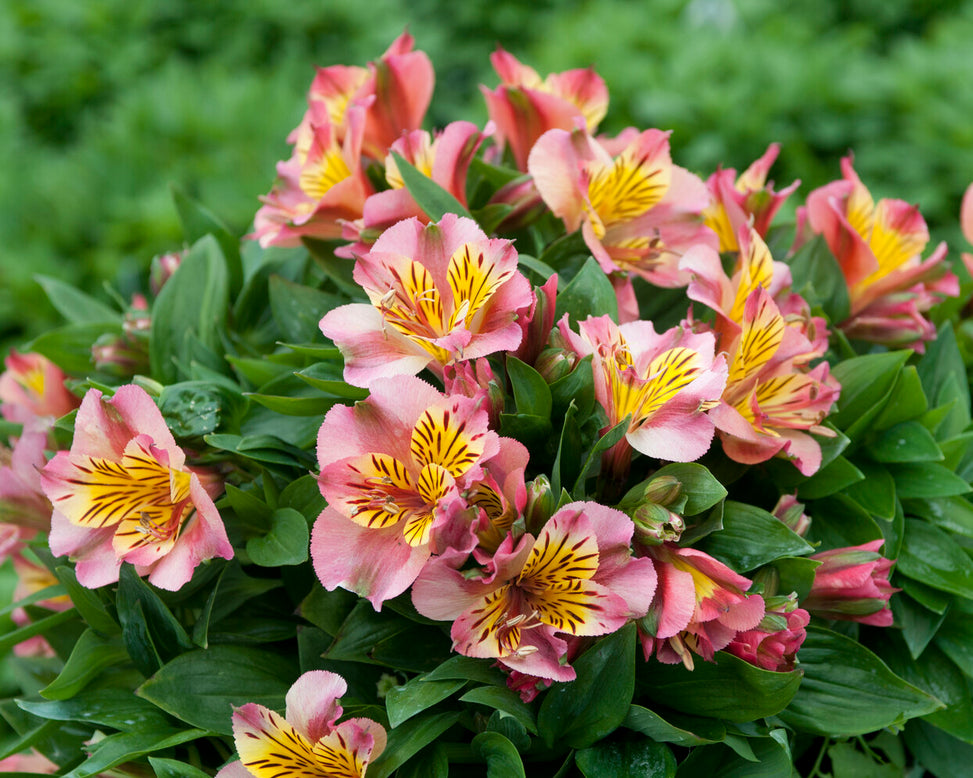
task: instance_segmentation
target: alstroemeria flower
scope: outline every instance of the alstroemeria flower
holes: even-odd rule
[[[676,287],[685,285],[689,278],[678,270],[678,259],[690,246],[702,243],[717,248],[717,235],[703,225],[702,213],[709,203],[709,195],[702,180],[670,162],[669,133],[654,129],[622,135],[621,151],[613,156],[603,144],[579,128],[571,132],[559,129],[546,132],[532,149],[527,166],[541,195],[553,214],[563,220],[568,233],[581,229],[586,244],[607,274],[618,271],[634,273],[659,286]]]
[[[806,214],[811,230],[823,235],[840,266],[848,286],[851,305],[850,316],[839,325],[850,337],[895,346],[907,346],[923,352],[923,342],[935,338],[936,328],[922,315],[944,296],[955,296],[959,293],[958,280],[945,264],[946,244],[942,242],[926,260],[921,257],[929,240],[928,228],[917,207],[896,199],[882,199],[876,203],[853,169],[851,157],[842,159],[843,178],[811,192],[807,199]]]
[[[741,228],[751,223],[754,230],[761,236],[766,236],[772,220],[785,200],[799,185],[801,181],[796,181],[778,193],[773,190],[773,182],[767,183],[767,175],[779,152],[779,144],[772,143],[762,157],[753,162],[738,178],[734,168],[718,169],[706,182],[712,198],[712,203],[704,213],[705,223],[716,232],[720,239],[719,252],[737,251],[739,247],[737,236]]]
[[[473,220],[446,213],[439,223],[424,225],[417,219],[403,220],[382,234],[369,253],[358,259],[353,275],[369,297],[371,304],[349,304],[330,311],[320,322],[321,331],[338,345],[345,358],[344,380],[353,385],[365,387],[378,378],[414,374],[428,367],[441,376],[444,365],[517,348],[523,336],[517,320],[518,311],[531,305],[532,291],[528,280],[517,270],[517,254],[509,240],[489,239]]]
[[[264,204],[255,215],[253,237],[263,246],[298,246],[303,236],[328,240],[342,237],[342,221],[358,219],[362,216],[365,200],[373,190],[361,166],[361,153],[366,109],[360,105],[349,106],[345,115],[346,126],[340,128],[331,122],[324,104],[313,102],[296,134],[296,147],[291,159],[277,164],[278,181],[270,193],[261,199]]]
[[[538,138],[550,129],[572,130],[581,120],[589,133],[594,133],[607,111],[609,97],[604,81],[590,68],[573,70],[549,75],[543,80],[535,70],[521,63],[510,53],[500,48],[491,55],[491,61],[501,81],[500,85],[493,91],[481,86],[490,118],[498,128],[497,139],[500,147],[509,146],[518,169],[526,171],[530,152]]]
[[[336,723],[343,711],[337,700],[347,692],[347,684],[341,676],[329,671],[317,670],[304,673],[291,687],[285,698],[286,708],[284,717],[258,703],[248,703],[234,710],[232,720],[234,739],[240,760],[229,764],[218,773],[218,778],[278,778],[285,776],[308,778],[365,778],[367,766],[385,750],[387,739],[386,730],[377,722],[364,718],[355,718]]]
[[[397,222],[411,218],[427,223],[428,217],[415,201],[405,185],[392,152],[397,152],[407,161],[455,197],[462,205],[466,205],[466,176],[471,161],[490,129],[482,132],[471,122],[457,121],[448,125],[434,137],[424,130],[416,130],[402,135],[391,146],[385,160],[385,177],[390,189],[374,193],[365,201],[362,220],[345,224],[344,237],[357,242],[335,251],[341,257],[354,258],[366,253],[379,235]]]
[[[693,667],[692,653],[712,662],[715,651],[725,648],[738,633],[755,628],[764,617],[765,603],[761,597],[745,595],[752,582],[702,551],[665,544],[641,548],[654,561],[658,580],[657,592],[646,617],[639,622],[639,634],[646,660],[654,653],[661,662],[672,664],[682,662],[690,671]]]
[[[85,587],[94,588],[116,581],[121,563],[128,562],[158,587],[176,591],[189,580],[199,562],[216,557],[231,559],[234,553],[212,499],[222,487],[210,479],[203,480],[185,465],[185,453],[178,447],[157,406],[141,387],[126,384],[107,400],[94,388],[87,392],[76,417],[74,438],[69,452],[58,452],[42,471],[41,484],[54,507],[50,537],[51,551],[57,556],[67,555],[77,561],[77,578]]]
[[[611,633],[646,612],[655,587],[655,572],[649,560],[631,558],[630,548],[634,524],[620,511],[590,502],[574,502],[561,508],[535,538],[527,533],[517,541],[509,534],[478,575],[457,569],[466,555],[450,553],[430,561],[412,587],[415,609],[428,618],[454,622],[451,631],[455,651],[468,656],[498,659],[505,667],[541,678],[563,681],[575,679],[575,669],[562,662],[568,646],[562,636],[593,636]]]
[[[329,591],[339,586],[357,592],[376,606],[407,589],[431,554],[434,531],[455,513],[468,507],[459,490],[482,476],[482,462],[499,453],[499,437],[488,429],[486,412],[472,399],[460,396],[447,397],[416,377],[375,380],[369,398],[351,407],[336,405],[327,414],[318,435],[319,486],[329,505],[315,522],[311,543],[311,554],[318,577]]]
[[[52,508],[41,487],[40,470],[46,465],[45,446],[47,433],[38,429],[26,429],[9,450],[0,444],[0,562],[19,549],[23,542],[50,527]]]
[[[960,219],[960,223],[963,234],[968,244],[973,245],[973,183],[966,190],[961,204]],[[973,276],[973,255],[965,252],[961,254],[962,260],[971,276]]]
[[[592,354],[596,398],[607,413],[609,428],[631,415],[626,438],[605,456],[613,471],[622,476],[627,470],[630,447],[646,455],[667,461],[693,461],[707,452],[713,437],[715,427],[705,412],[717,404],[727,380],[726,360],[722,354],[714,356],[715,339],[711,333],[694,333],[679,326],[657,335],[651,322],[640,321],[616,326],[608,315],[580,322],[578,336],[571,331],[566,316],[559,324],[560,336],[575,353],[582,357]]]
[[[823,562],[815,571],[815,576],[811,591],[801,604],[813,614],[828,619],[849,620],[875,626],[890,626],[893,621],[893,615],[888,605],[889,597],[899,590],[891,586],[888,579],[894,561],[883,557],[878,551],[884,542],[881,538],[858,546],[840,548],[817,553],[808,558]]]
[[[797,653],[806,638],[806,628],[811,618],[807,610],[797,607],[796,593],[789,596],[768,598],[765,616],[757,626],[752,629],[739,632],[726,647],[727,651],[757,667],[772,671],[785,672],[794,669]]]
[[[45,425],[78,407],[80,401],[65,388],[65,375],[58,366],[40,354],[11,352],[4,360],[5,370],[0,376],[0,414],[8,421],[23,424],[31,424],[39,421]]]

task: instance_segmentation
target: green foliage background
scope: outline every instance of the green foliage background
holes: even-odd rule
[[[655,0],[649,4],[617,0],[497,0],[486,6],[430,0],[378,0],[356,5],[339,0],[234,3],[230,0],[6,0],[0,7],[0,155],[0,343],[20,343],[57,321],[32,277],[43,272],[97,291],[106,279],[128,294],[139,289],[151,255],[180,247],[181,234],[168,186],[175,183],[223,217],[236,230],[244,230],[274,177],[274,163],[288,152],[284,136],[299,120],[314,64],[363,63],[378,56],[406,24],[437,67],[437,86],[429,122],[436,127],[456,118],[486,119],[477,84],[496,85],[487,57],[498,42],[543,73],[594,64],[608,83],[612,97],[606,132],[631,124],[672,129],[675,161],[706,176],[719,164],[743,168],[775,140],[785,147],[772,174],[781,185],[802,176],[802,193],[838,176],[838,159],[852,148],[858,172],[875,194],[919,202],[935,236],[962,246],[956,220],[961,195],[973,176],[973,46],[973,3],[968,0],[885,2],[878,0]]]

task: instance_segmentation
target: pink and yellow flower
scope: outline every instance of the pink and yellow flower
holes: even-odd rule
[[[51,550],[56,556],[66,555],[77,561],[77,578],[85,587],[94,588],[116,581],[122,561],[132,563],[153,585],[176,591],[190,579],[197,564],[214,557],[232,558],[233,550],[212,499],[222,488],[211,479],[203,479],[185,464],[185,453],[178,447],[159,410],[147,393],[135,384],[121,387],[111,399],[104,399],[99,391],[92,388],[84,397],[76,419],[74,439],[69,452],[58,452],[41,473],[41,485],[54,507],[50,537]]]
[[[365,387],[378,378],[400,375],[413,375],[428,367],[441,377],[445,365],[517,348],[522,338],[517,312],[530,306],[533,294],[528,280],[517,270],[517,254],[509,240],[489,239],[474,221],[446,213],[439,223],[424,225],[416,218],[400,222],[382,234],[369,253],[358,259],[353,276],[369,296],[370,304],[349,304],[330,311],[319,323],[324,336],[332,338],[345,357],[344,379],[352,385]]]
[[[562,663],[568,646],[563,636],[593,636],[611,633],[647,612],[655,586],[655,572],[649,560],[631,558],[630,548],[634,524],[622,512],[589,502],[575,502],[562,507],[535,537],[526,533],[517,542],[510,534],[477,574],[457,569],[466,554],[447,554],[431,560],[413,585],[413,601],[418,611],[429,618],[453,622],[451,633],[455,650],[466,656],[498,659],[505,667],[540,678],[564,681],[575,678],[574,668]]]
[[[703,224],[702,213],[711,200],[703,182],[687,171],[672,164],[669,149],[669,133],[654,129],[626,133],[613,145],[622,147],[615,155],[583,129],[553,129],[542,135],[530,153],[528,168],[541,195],[554,215],[562,219],[569,234],[580,228],[586,244],[607,274],[618,271],[637,274],[656,286],[683,287],[690,279],[677,268],[680,255],[692,245],[702,244],[718,248],[718,236]]]
[[[693,668],[693,653],[711,662],[716,651],[725,648],[739,633],[756,628],[764,616],[766,604],[760,596],[746,594],[753,583],[702,551],[666,544],[643,547],[644,553],[654,561],[658,580],[657,592],[646,617],[639,621],[639,634],[646,660],[654,653],[659,661],[670,664],[683,663],[689,670]]]
[[[377,722],[364,718],[355,718],[336,723],[343,711],[337,700],[347,692],[347,684],[341,676],[328,671],[317,670],[304,673],[291,687],[285,698],[286,708],[284,717],[260,704],[248,703],[234,710],[232,720],[234,739],[240,760],[229,764],[218,773],[219,778],[278,778],[282,776],[304,776],[318,778],[364,778],[368,767],[385,749],[387,738],[386,730]]]
[[[65,386],[66,377],[59,367],[42,355],[35,353],[20,353],[12,351],[4,361],[6,370],[0,375],[0,414],[8,421],[23,424],[43,423],[46,427],[55,419],[77,408],[80,402]]]
[[[609,95],[603,80],[591,68],[573,70],[549,75],[542,80],[535,70],[521,63],[510,53],[500,48],[491,55],[491,61],[502,83],[493,91],[481,86],[490,118],[498,127],[497,140],[500,147],[509,146],[518,169],[526,172],[529,153],[539,137],[551,129],[571,130],[581,121],[589,133],[594,133],[607,112]]]
[[[631,416],[625,439],[606,455],[613,472],[621,476],[627,472],[631,449],[665,461],[693,461],[707,452],[714,434],[714,426],[706,412],[717,404],[727,380],[726,360],[722,354],[714,356],[715,339],[711,333],[694,333],[679,326],[657,335],[651,322],[639,321],[617,326],[607,315],[580,322],[578,336],[571,331],[566,317],[559,324],[560,336],[578,356],[592,355],[596,398],[607,414],[609,428]]]
[[[0,561],[21,549],[23,543],[42,531],[48,530],[51,522],[52,506],[42,490],[40,472],[47,462],[45,452],[46,432],[38,429],[27,429],[14,441],[12,450],[0,445]]]
[[[851,157],[842,159],[843,178],[811,192],[807,199],[806,215],[811,231],[822,234],[840,266],[848,286],[851,306],[849,317],[839,325],[849,337],[895,346],[908,346],[923,352],[923,342],[935,338],[935,326],[922,315],[944,296],[955,296],[959,293],[958,280],[945,263],[946,245],[942,242],[926,260],[921,256],[929,240],[928,228],[917,207],[897,199],[881,199],[876,203],[853,169]]]
[[[436,531],[468,506],[460,491],[483,476],[482,463],[500,452],[500,437],[488,430],[486,413],[474,399],[460,396],[447,397],[416,377],[375,380],[369,398],[353,407],[335,406],[326,416],[318,435],[319,486],[329,505],[315,522],[310,552],[321,583],[331,591],[338,586],[360,593],[378,609],[383,601],[403,592],[413,581],[432,552]]]
[[[814,554],[809,558],[823,563],[815,570],[815,576],[811,591],[802,604],[811,613],[827,619],[849,620],[875,626],[890,626],[893,621],[893,615],[888,605],[889,597],[898,590],[889,583],[889,574],[894,561],[883,557],[878,551],[885,541],[879,539],[861,545],[830,550]]]
[[[767,175],[779,152],[779,144],[772,143],[762,157],[755,161],[738,177],[734,168],[718,169],[706,182],[713,201],[704,213],[705,222],[720,238],[720,252],[738,251],[739,245],[737,237],[741,229],[751,224],[753,228],[760,236],[765,237],[774,217],[787,197],[799,186],[800,181],[796,181],[778,193],[774,191],[773,182],[767,183]]]

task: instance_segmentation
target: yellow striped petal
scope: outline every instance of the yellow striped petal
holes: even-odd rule
[[[473,434],[467,430],[468,418],[458,418],[454,407],[433,407],[426,410],[416,423],[413,431],[410,448],[415,462],[420,465],[435,464],[442,466],[456,479],[464,473],[480,458],[484,450],[483,434]]]
[[[752,316],[745,316],[741,336],[729,372],[728,385],[742,381],[753,375],[770,360],[777,351],[783,341],[785,322],[773,300],[765,291],[754,291],[759,297]]]
[[[394,525],[411,512],[416,502],[416,487],[404,464],[391,455],[372,453],[350,462],[348,466],[354,475],[347,484],[352,494],[344,501],[343,512],[360,525],[368,528],[379,529]]]
[[[330,778],[336,774],[328,771],[318,758],[313,745],[281,716],[260,705],[250,704],[241,709],[247,711],[246,719],[238,712],[234,717],[234,732],[236,747],[242,763],[253,776],[260,778]],[[350,775],[359,778],[361,772],[336,775]]]
[[[492,297],[499,287],[514,275],[516,269],[512,266],[503,271],[496,263],[488,262],[482,248],[470,243],[465,243],[451,256],[447,269],[447,279],[452,291],[454,308],[449,321],[449,330],[453,329],[461,320],[466,326],[470,326],[472,319]]]
[[[605,230],[613,225],[631,220],[644,213],[659,202],[668,190],[671,182],[671,170],[662,157],[646,154],[639,156],[635,149],[629,148],[617,157],[611,166],[604,165],[592,166],[589,170],[590,177],[588,189],[589,201],[600,222],[594,222],[595,234],[599,239],[603,238]]]
[[[751,227],[749,231],[749,248],[740,260],[740,276],[733,305],[730,312],[730,319],[735,322],[743,321],[745,303],[750,294],[758,287],[769,289],[773,276],[773,258],[766,244],[759,234]]]

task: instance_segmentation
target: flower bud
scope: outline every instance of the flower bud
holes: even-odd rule
[[[538,476],[527,485],[527,501],[524,509],[525,527],[527,532],[537,534],[555,512],[558,500],[552,490],[550,480],[543,474]]]
[[[685,528],[685,524],[682,517],[670,511],[662,505],[650,502],[646,502],[639,505],[629,513],[635,525],[635,536],[645,545],[658,545],[665,542],[677,542]]]
[[[679,497],[682,489],[682,485],[680,481],[673,476],[667,475],[655,477],[649,481],[644,490],[642,496],[644,500],[664,506],[672,505],[675,500]]]
[[[164,254],[155,256],[152,260],[151,264],[149,284],[153,295],[158,295],[165,284],[172,276],[180,265],[183,258],[183,252],[171,252]]]
[[[578,360],[574,353],[563,349],[550,347],[542,350],[535,362],[534,366],[538,373],[550,384],[567,375],[574,369]]]
[[[810,526],[811,520],[804,512],[804,505],[798,502],[795,495],[783,495],[778,501],[772,512],[774,516],[784,523],[788,528],[804,538]]]
[[[898,590],[890,585],[888,578],[893,561],[882,556],[878,551],[884,541],[880,539],[858,546],[841,548],[814,554],[809,558],[822,563],[815,571],[814,582],[808,597],[801,603],[806,609],[823,618],[855,621],[875,626],[890,626],[894,618],[888,604],[889,597]]]

